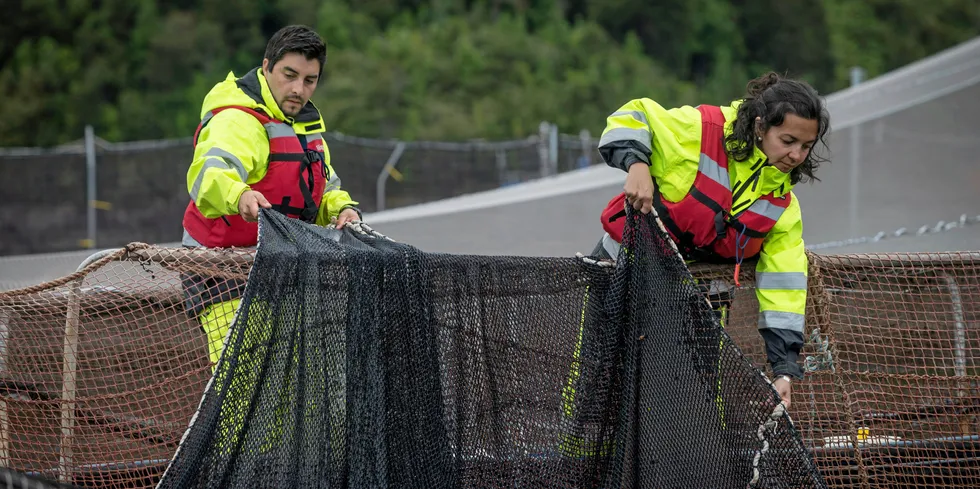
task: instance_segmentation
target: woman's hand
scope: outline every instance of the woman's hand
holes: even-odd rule
[[[651,212],[653,199],[654,185],[649,166],[641,161],[630,165],[624,188],[627,203],[630,203],[635,210],[640,210],[643,214],[647,214]]]

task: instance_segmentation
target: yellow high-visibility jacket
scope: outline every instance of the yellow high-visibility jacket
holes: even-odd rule
[[[203,215],[212,219],[227,215],[239,214],[238,201],[242,193],[265,176],[269,161],[269,137],[265,128],[254,116],[239,110],[225,110],[214,115],[200,131],[192,162],[187,173],[187,187],[192,200]],[[213,87],[204,100],[201,112],[202,119],[212,110],[223,106],[238,105],[261,110],[273,118],[289,123],[297,135],[321,137],[326,128],[319,112],[311,100],[295,118],[285,116],[275,101],[261,70],[256,68],[239,78],[232,73]],[[320,203],[316,224],[327,225],[345,209],[352,208],[360,213],[349,193],[341,188],[341,181],[331,163],[330,152],[324,140],[324,162],[331,177]],[[206,164],[216,154],[222,154],[221,165]],[[186,242],[190,238],[185,231],[185,244],[194,245]]]
[[[607,164],[625,171],[634,163],[641,162],[648,165],[656,186],[665,201],[678,202],[688,194],[698,170],[701,147],[701,116],[697,108],[689,106],[667,109],[649,98],[631,100],[609,116],[598,146],[599,151]],[[767,358],[775,374],[802,378],[803,372],[797,361],[804,342],[808,265],[802,234],[802,217],[798,201],[794,194],[791,203],[766,236],[758,256],[756,290],[759,306],[758,328],[766,343]],[[753,152],[744,162],[728,158],[730,187],[736,197],[731,208],[737,211],[746,208],[762,196],[774,192],[777,197],[792,192],[791,176],[770,165],[762,165],[756,172],[750,169],[765,161],[766,155],[756,146]],[[730,135],[740,100],[721,108],[725,119],[724,134]]]

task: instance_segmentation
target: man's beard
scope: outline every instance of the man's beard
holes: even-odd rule
[[[280,107],[284,114],[291,117],[296,115],[303,109],[304,104],[300,99],[286,98],[280,106]],[[292,106],[288,104],[295,104],[296,108],[291,110],[286,108]]]

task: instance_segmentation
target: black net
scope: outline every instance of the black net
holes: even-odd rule
[[[622,253],[615,265],[578,257],[560,258],[470,256],[427,253],[364,229],[325,230],[263,210],[257,256],[224,351],[198,411],[158,487],[345,487],[494,488],[513,487],[802,488],[826,487],[774,391],[723,331],[704,293],[652,217],[631,216]]]

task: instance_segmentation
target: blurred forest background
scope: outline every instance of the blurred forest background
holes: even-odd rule
[[[0,92],[6,96],[0,107],[0,146],[49,146],[79,139],[86,124],[92,124],[100,137],[112,141],[186,137],[194,134],[203,95],[231,70],[239,75],[260,63],[267,38],[284,24],[304,23],[315,27],[328,43],[328,62],[314,100],[323,111],[329,130],[367,137],[446,140],[522,138],[537,131],[539,121],[552,120],[563,132],[602,131],[605,116],[632,97],[649,96],[664,104],[723,103],[740,95],[747,80],[770,68],[806,79],[826,94],[848,86],[848,70],[857,64],[874,77],[980,34],[980,2],[972,0],[534,0],[3,0],[5,17],[0,34]]]

